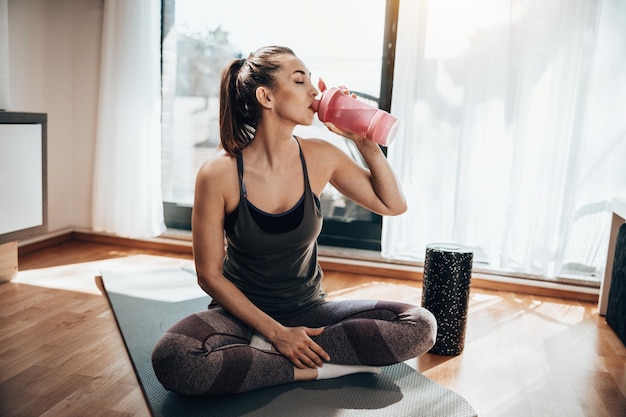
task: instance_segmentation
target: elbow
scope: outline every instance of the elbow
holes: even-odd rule
[[[206,277],[199,274],[198,275],[197,284],[204,292],[211,296],[212,296],[213,290],[213,286],[211,285],[211,281]]]
[[[391,216],[397,216],[403,214],[407,211],[408,208],[405,202],[402,205],[398,207],[394,210],[392,212],[390,215]]]
[[[206,284],[202,279],[198,278],[197,283],[200,288],[206,293],[209,294],[209,291]]]
[[[385,216],[397,216],[402,214],[406,212],[408,208],[407,204],[403,199],[402,202],[399,204],[392,206],[387,206],[383,213],[378,213]]]
[[[390,208],[391,213],[388,215],[393,216],[397,216],[403,214],[407,211],[408,207],[407,203],[405,198],[401,198],[398,202],[397,204]]]
[[[387,206],[389,213],[386,215],[393,216],[397,216],[403,214],[408,210],[408,206],[406,198],[404,194],[401,189],[399,191]]]

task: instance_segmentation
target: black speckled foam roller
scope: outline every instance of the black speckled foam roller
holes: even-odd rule
[[[424,267],[422,306],[430,311],[436,318],[438,327],[437,332],[436,343],[429,352],[434,354],[450,356],[459,354],[463,351],[467,319],[473,254],[471,250],[465,246],[446,243],[435,243],[427,246]]]

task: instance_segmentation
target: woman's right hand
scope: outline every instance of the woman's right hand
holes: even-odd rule
[[[315,329],[304,327],[285,327],[283,326],[281,330],[271,341],[275,349],[290,360],[299,369],[321,367],[324,363],[330,360],[329,355],[316,343],[310,337],[317,336],[323,333],[324,328],[319,328]]]

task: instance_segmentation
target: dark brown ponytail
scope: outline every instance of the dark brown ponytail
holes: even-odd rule
[[[279,55],[295,55],[291,49],[278,46],[268,46],[260,49],[250,54],[248,58],[235,59],[223,70],[220,88],[220,138],[222,146],[229,155],[240,155],[242,150],[253,140],[260,115],[260,106],[256,98],[256,91],[258,87],[263,86],[273,88],[275,84],[274,76],[281,63]]]

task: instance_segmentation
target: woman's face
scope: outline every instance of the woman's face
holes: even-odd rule
[[[283,55],[283,64],[276,74],[276,84],[272,91],[274,99],[273,106],[275,113],[279,116],[290,120],[297,124],[304,125],[308,125],[312,124],[315,112],[312,108],[312,103],[319,92],[311,82],[309,70],[299,58],[291,55]]]

